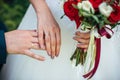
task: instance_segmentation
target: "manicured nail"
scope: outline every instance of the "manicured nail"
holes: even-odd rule
[[[37,55],[33,56],[37,59],[43,60],[44,62],[45,58],[46,57],[41,57]]]
[[[58,55],[60,54],[56,54],[56,57],[60,56]]]
[[[74,40],[76,40],[76,37],[73,37]]]
[[[51,56],[51,59],[54,59],[54,56]]]
[[[88,50],[84,49],[84,53],[88,52],[86,51]]]

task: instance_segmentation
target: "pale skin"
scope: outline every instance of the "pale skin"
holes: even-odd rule
[[[60,51],[61,41],[61,36],[60,29],[58,24],[54,18],[48,6],[49,5],[47,5],[45,0],[30,0],[30,1],[32,4],[35,10],[37,15],[38,25],[38,31],[37,29],[38,33],[38,37],[40,48],[45,49],[46,49],[46,50],[48,54],[49,55],[53,58],[56,56],[58,56]]]
[[[78,41],[77,47],[80,48],[84,49],[84,52],[86,52],[88,48],[89,44],[90,37],[90,33],[89,32],[87,33],[82,33],[79,31],[78,31],[74,34],[76,35],[72,38],[77,41]]]
[[[26,55],[35,59],[42,61],[46,60],[45,59],[43,56],[37,55],[30,50],[31,49],[41,49],[39,48],[38,39],[38,35],[36,31],[34,30],[13,30],[15,31],[6,32],[5,35],[6,44],[7,52],[10,54],[21,54]]]
[[[14,31],[10,31],[10,32],[5,33],[5,39],[6,39],[6,47],[7,47],[7,51],[9,54],[23,54],[23,55],[26,55],[36,59],[44,61],[46,59],[42,56],[34,54],[33,52],[30,51],[31,48],[33,48],[33,49],[40,49],[39,44],[42,44],[40,43],[40,39],[39,39],[42,36],[43,39],[42,43],[43,42],[43,45],[45,48],[42,48],[42,49],[45,49],[46,48],[49,55],[51,55],[52,58],[54,58],[55,56],[58,56],[59,53],[59,50],[60,50],[60,44],[61,44],[61,41],[60,40],[61,40],[61,36],[60,36],[60,29],[59,29],[59,26],[55,20],[51,13],[49,10],[50,14],[48,16],[51,16],[50,18],[50,21],[52,21],[52,24],[50,23],[49,24],[46,24],[46,22],[44,23],[44,27],[43,26],[38,26],[38,32],[40,30],[41,31],[43,30],[43,32],[42,35],[41,34],[37,34],[37,32],[35,30],[14,30]],[[78,30],[73,38],[74,39],[80,43],[77,44],[77,47],[79,47],[79,48],[84,48],[85,51],[87,51],[88,45],[89,45],[90,33],[81,33]],[[38,21],[38,25],[40,24],[42,24],[42,20],[43,20],[43,22],[47,19],[47,20],[49,20],[48,17],[47,18],[44,18],[41,20],[41,16],[40,19],[37,20],[41,20],[40,22]],[[52,36],[51,37],[53,37],[53,34],[55,38],[57,38],[57,39],[53,39],[53,41],[54,43],[52,43],[52,41],[50,37],[50,34],[52,34]],[[51,28],[51,29],[53,33],[50,33],[48,31],[50,31],[51,32],[50,29]],[[45,42],[43,37],[44,37],[44,35],[45,35]],[[58,32],[56,32],[56,35],[54,31],[54,30]],[[58,40],[56,43],[55,40]],[[44,15],[44,17],[47,15]],[[51,25],[51,26],[49,26],[49,24]],[[58,36],[57,36],[57,33],[58,33]],[[48,26],[50,27],[49,29]],[[43,20],[43,19],[45,19],[45,20]],[[47,27],[46,25],[48,25]],[[41,28],[39,29],[39,27]],[[47,32],[46,30],[48,30]],[[49,34],[48,36],[47,34]],[[38,38],[38,36],[40,37]],[[54,45],[52,46],[52,44]],[[45,14],[43,13],[43,14]],[[52,26],[52,25],[54,25]],[[44,30],[45,29],[45,31]],[[45,34],[43,35],[43,34]],[[44,44],[45,43],[45,45]],[[83,43],[81,44],[81,43]],[[32,44],[34,44],[32,45]],[[57,47],[57,46],[59,46]],[[52,47],[54,47],[52,48]],[[50,52],[49,51],[50,50]],[[41,0],[42,1],[42,0]],[[44,0],[43,1],[44,1]],[[43,17],[43,16],[42,16]],[[49,22],[49,21],[48,21]],[[55,35],[54,34],[55,34]],[[41,36],[40,36],[41,35]],[[50,41],[51,41],[51,42]],[[51,45],[51,46],[50,45]],[[46,47],[45,46],[46,46]],[[57,53],[57,54],[56,54]]]

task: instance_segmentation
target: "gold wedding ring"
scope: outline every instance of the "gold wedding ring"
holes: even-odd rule
[[[32,48],[34,48],[34,44],[32,42],[31,47]]]

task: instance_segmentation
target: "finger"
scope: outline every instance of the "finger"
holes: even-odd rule
[[[38,35],[38,34],[36,30],[29,30],[31,35],[34,37],[37,37]]]
[[[50,32],[50,39],[51,43],[50,41],[51,45],[50,43],[51,51],[52,56],[50,57],[54,58],[55,56],[55,49],[56,45],[55,47],[56,43],[56,37],[54,32]]]
[[[56,42],[57,40],[56,45],[56,56],[58,56],[60,52],[61,40],[61,33],[59,29],[56,33]]]
[[[38,55],[35,54],[29,50],[26,50],[25,52],[25,56],[26,55],[33,58],[38,60],[43,61],[45,60],[45,57]]]
[[[42,28],[41,27],[38,31],[38,36],[39,44],[42,49],[45,49],[44,40],[44,33]]]
[[[90,32],[86,33],[82,33],[79,31],[78,30],[75,34],[80,37],[86,39],[90,38]]]
[[[38,43],[32,43],[33,45],[31,48],[31,49],[42,50],[44,49],[41,49]]]
[[[81,43],[77,44],[78,49],[79,48],[86,49],[88,48],[88,44],[82,44]]]
[[[80,43],[89,44],[89,39],[83,39],[79,37],[76,36],[72,38]]]
[[[38,37],[33,37],[32,42],[35,43],[39,43]]]
[[[48,32],[46,32],[45,35],[45,44],[46,50],[49,56],[50,55],[51,57],[51,53],[50,42],[50,36]]]
[[[84,52],[87,52],[87,49],[84,49]]]

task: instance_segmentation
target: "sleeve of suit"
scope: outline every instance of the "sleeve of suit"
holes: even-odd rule
[[[4,31],[0,30],[0,64],[5,64],[6,62],[7,51],[6,50],[6,44],[5,40]]]

